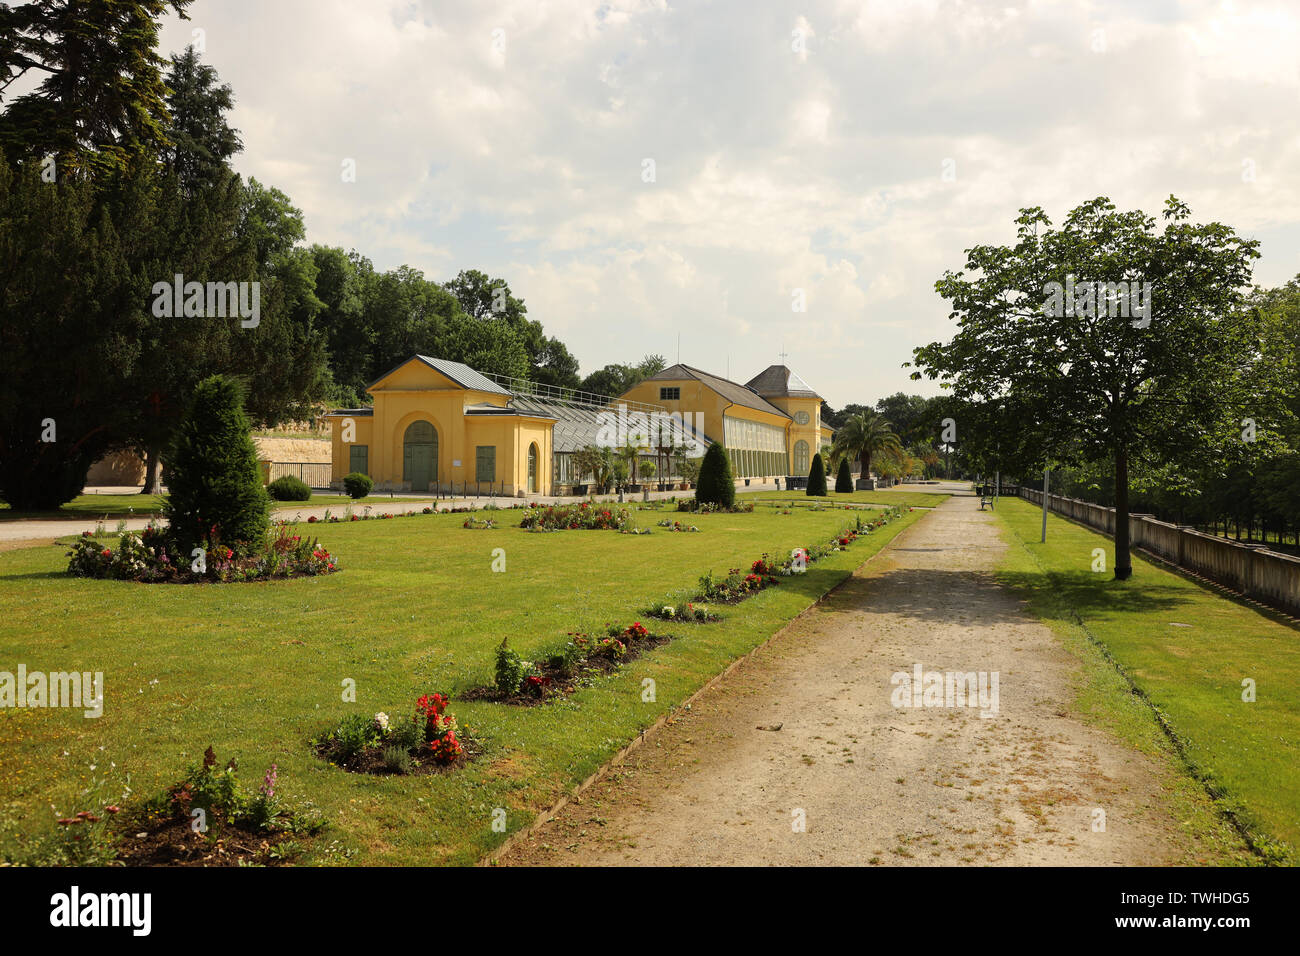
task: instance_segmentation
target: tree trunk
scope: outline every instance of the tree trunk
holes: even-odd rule
[[[146,458],[143,494],[161,494],[160,469],[160,448],[156,445],[150,445],[146,452]]]
[[[1116,448],[1115,461],[1115,524],[1114,541],[1115,553],[1114,580],[1128,580],[1132,575],[1130,548],[1128,458],[1126,445]]]
[[[860,478],[865,481],[870,478],[870,469],[872,456],[870,452],[865,452],[860,458],[862,469]]]

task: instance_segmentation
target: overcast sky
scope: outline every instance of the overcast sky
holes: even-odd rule
[[[233,118],[245,144],[235,168],[285,191],[305,213],[309,241],[355,248],[384,269],[407,263],[441,282],[470,267],[505,278],[548,332],[563,339],[587,371],[658,352],[695,366],[744,381],[781,357],[836,407],[902,390],[935,393],[901,368],[914,346],[949,336],[953,324],[932,285],[974,243],[1011,241],[1017,209],[1041,204],[1057,222],[1069,208],[1096,195],[1155,214],[1171,192],[1190,203],[1196,220],[1222,220],[1263,243],[1255,281],[1272,286],[1300,274],[1300,3],[1145,0],[1112,3],[877,0],[870,2],[412,2],[408,0],[197,0],[187,21],[168,20],[163,51],[180,51],[200,29],[205,58],[236,91]],[[344,160],[355,160],[355,182],[343,181]],[[799,289],[807,312],[791,311]]]

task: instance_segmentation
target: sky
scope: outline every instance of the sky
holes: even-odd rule
[[[1262,243],[1254,281],[1278,286],[1300,271],[1300,2],[1133,0],[1118,3],[873,0],[781,3],[762,0],[441,2],[396,0],[196,0],[186,21],[170,17],[161,36],[165,54],[194,42],[236,94],[231,122],[243,135],[236,170],[285,191],[304,212],[308,241],[359,250],[383,270],[407,264],[442,282],[471,267],[505,279],[533,317],[567,344],[586,372],[653,353],[741,381],[784,360],[835,408],[901,391],[937,394],[902,367],[916,346],[949,338],[955,327],[933,285],[974,244],[1011,242],[1018,209],[1039,205],[1058,223],[1070,208],[1097,196],[1156,215],[1170,193],[1191,204],[1194,221],[1222,221]]]

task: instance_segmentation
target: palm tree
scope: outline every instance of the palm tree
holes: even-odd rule
[[[892,430],[892,425],[876,412],[866,410],[850,417],[836,429],[832,449],[832,456],[842,455],[861,462],[861,479],[866,480],[870,475],[872,456],[878,452],[902,450],[900,439]]]

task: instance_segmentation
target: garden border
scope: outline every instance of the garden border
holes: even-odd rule
[[[551,821],[570,803],[626,761],[627,757],[664,728],[668,723],[746,662],[775,642],[805,616],[820,606],[827,598],[846,585],[856,573],[886,552],[895,542],[925,520],[934,509],[924,510],[916,521],[896,533],[877,552],[849,570],[848,574],[751,650],[738,657],[679,704],[663,714],[614,754],[586,778],[537,815],[531,823],[510,835],[499,845],[486,853],[476,862],[475,866],[495,866],[519,842],[535,833]]]

